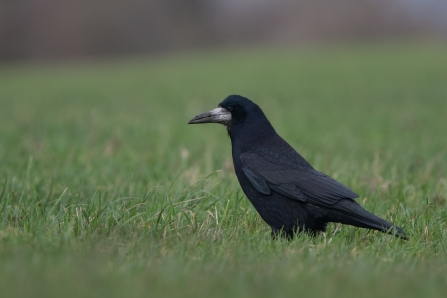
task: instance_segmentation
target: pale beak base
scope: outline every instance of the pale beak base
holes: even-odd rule
[[[231,112],[230,112],[224,108],[219,107],[210,111],[200,114],[191,119],[188,123],[189,124],[193,124],[214,123],[218,123],[222,124],[226,126],[229,126],[231,121]]]

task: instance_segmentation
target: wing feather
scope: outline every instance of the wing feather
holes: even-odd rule
[[[313,167],[291,147],[288,145],[274,151],[264,147],[258,148],[254,151],[245,152],[240,155],[240,159],[242,163],[242,169],[252,185],[259,191],[264,194],[270,194],[270,190],[276,192],[289,198],[301,201],[308,201],[317,205],[328,206],[338,203],[342,199],[346,198],[350,199],[354,199],[358,197],[354,192],[344,185],[330,177],[312,168]]]

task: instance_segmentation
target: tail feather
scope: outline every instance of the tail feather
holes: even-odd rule
[[[342,200],[335,206],[340,216],[335,216],[338,217],[335,221],[345,224],[351,225],[363,228],[373,229],[399,237],[403,239],[408,240],[408,238],[403,230],[399,227],[371,213],[364,209],[356,202],[352,200]]]

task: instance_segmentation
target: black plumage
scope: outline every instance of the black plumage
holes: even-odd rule
[[[335,222],[382,231],[407,239],[402,229],[372,214],[364,209],[354,200],[359,196],[347,187],[330,177],[316,170],[297,152],[284,140],[278,135],[258,105],[246,98],[238,95],[231,95],[219,104],[218,108],[195,117],[188,123],[193,124],[214,122],[224,124],[227,128],[232,144],[232,154],[235,171],[240,184],[244,192],[265,222],[271,227],[274,235],[281,233],[291,237],[297,232],[304,231],[314,234],[320,231],[325,231],[328,222]]]

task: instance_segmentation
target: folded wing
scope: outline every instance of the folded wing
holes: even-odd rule
[[[342,199],[354,199],[358,197],[352,190],[330,177],[314,169],[291,147],[287,146],[275,151],[260,147],[254,151],[245,152],[240,155],[243,171],[252,185],[260,192],[264,194],[269,194],[273,191],[292,199],[329,207],[337,203]]]

